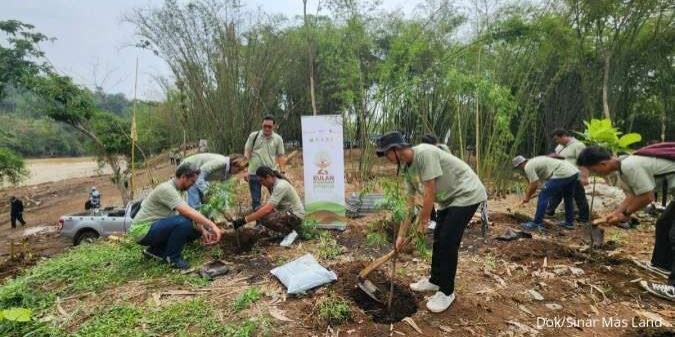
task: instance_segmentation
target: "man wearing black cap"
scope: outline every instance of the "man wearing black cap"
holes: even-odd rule
[[[421,144],[413,147],[405,142],[400,132],[394,131],[385,134],[378,140],[377,156],[385,157],[400,168],[404,163],[406,183],[410,197],[409,204],[413,206],[415,193],[423,194],[423,207],[413,230],[423,234],[429,221],[434,202],[438,203],[438,220],[434,232],[431,273],[430,278],[424,278],[409,286],[415,291],[433,291],[437,292],[427,301],[427,309],[436,313],[446,310],[455,299],[454,284],[457,267],[459,249],[464,230],[478,207],[488,197],[478,177],[466,163],[433,145]],[[401,227],[399,231],[399,236],[396,241],[396,248],[401,250],[408,228]]]

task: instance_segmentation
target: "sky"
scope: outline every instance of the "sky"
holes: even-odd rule
[[[162,93],[155,79],[157,76],[170,77],[170,71],[161,59],[149,52],[134,47],[134,28],[131,24],[123,22],[122,17],[135,7],[160,7],[164,0],[2,0],[0,20],[14,19],[34,25],[37,31],[56,39],[40,45],[48,60],[59,72],[70,76],[77,82],[93,89],[97,85],[110,93],[124,93],[129,99],[134,96],[134,77],[136,58],[139,63],[138,86],[137,92],[139,99],[162,99]],[[279,13],[291,17],[302,14],[302,0],[242,0],[241,3],[252,9],[259,8],[268,13]],[[382,8],[389,10],[400,9],[405,13],[410,13],[421,0],[382,0]],[[316,13],[317,0],[308,0],[308,12]]]

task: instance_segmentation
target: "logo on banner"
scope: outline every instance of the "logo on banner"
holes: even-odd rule
[[[329,173],[328,169],[331,164],[331,155],[329,151],[325,150],[321,150],[316,153],[314,163],[318,169],[313,176],[313,186],[315,192],[332,192],[335,188],[335,176]]]

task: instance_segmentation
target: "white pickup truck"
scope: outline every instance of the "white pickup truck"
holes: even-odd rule
[[[59,235],[72,239],[74,245],[78,245],[83,242],[92,242],[100,237],[104,237],[116,233],[126,233],[130,226],[133,218],[140,208],[141,201],[128,202],[126,209],[116,208],[106,208],[99,211],[96,215],[91,211],[70,215],[64,215],[59,218]]]

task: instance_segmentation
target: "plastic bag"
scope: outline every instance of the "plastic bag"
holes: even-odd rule
[[[287,294],[296,294],[304,292],[308,290],[337,280],[337,275],[333,272],[328,270],[319,264],[315,258],[310,253],[271,270],[272,274],[277,277],[280,281],[287,289]]]

